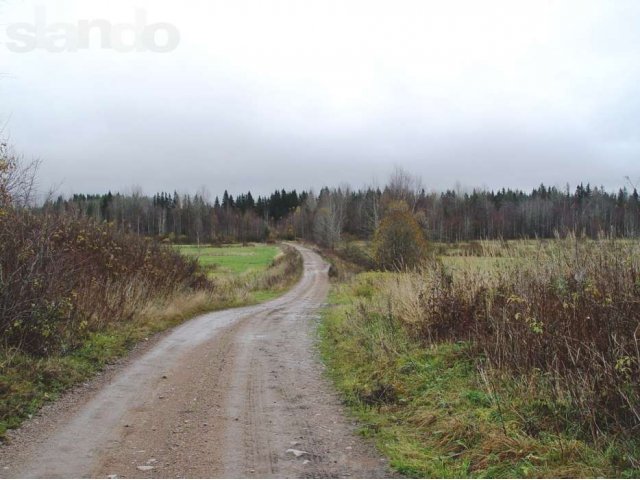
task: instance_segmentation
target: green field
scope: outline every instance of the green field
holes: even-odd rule
[[[176,246],[181,254],[197,258],[200,265],[213,277],[224,275],[238,276],[244,274],[261,272],[267,269],[273,261],[281,252],[280,248],[274,245],[254,244],[249,246],[233,245],[219,247],[215,246],[180,245]]]

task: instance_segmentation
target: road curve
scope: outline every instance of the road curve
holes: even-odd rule
[[[314,348],[314,332],[319,308],[325,300],[328,291],[327,264],[316,254],[307,248],[296,246],[304,258],[304,273],[300,282],[285,295],[260,305],[227,310],[199,316],[177,327],[144,353],[130,360],[99,388],[80,396],[39,427],[36,419],[24,428],[28,433],[0,450],[0,477],[231,477],[384,477],[387,471],[385,462],[355,434],[353,423],[345,417],[340,401],[324,376]]]

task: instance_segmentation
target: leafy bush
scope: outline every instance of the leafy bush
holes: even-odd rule
[[[417,267],[423,259],[426,251],[426,241],[418,223],[405,204],[397,203],[390,206],[376,231],[373,246],[375,260],[382,269],[411,269]]]

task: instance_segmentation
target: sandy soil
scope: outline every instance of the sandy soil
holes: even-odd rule
[[[314,347],[314,333],[319,308],[325,300],[328,291],[327,264],[311,250],[296,245],[303,255],[305,270],[300,283],[282,297],[260,305],[212,313],[197,317],[142,347],[119,365],[45,409],[10,437],[10,443],[0,448],[0,477],[15,477],[382,477],[387,476],[387,466],[374,449],[354,433],[356,426],[346,415],[338,397],[325,377]]]

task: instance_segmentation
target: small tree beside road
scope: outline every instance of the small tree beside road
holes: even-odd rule
[[[395,202],[388,209],[375,234],[373,247],[375,260],[382,269],[412,269],[419,265],[425,254],[427,245],[421,228],[405,202]]]

